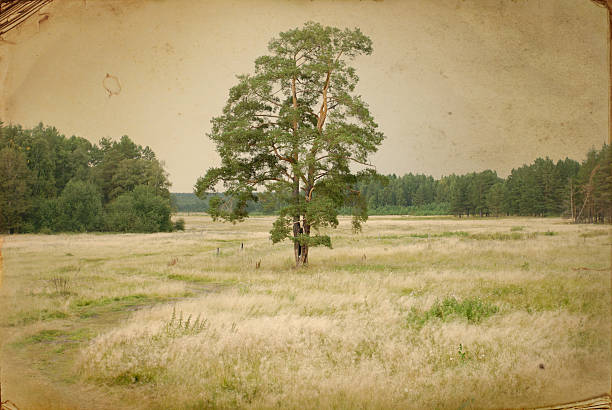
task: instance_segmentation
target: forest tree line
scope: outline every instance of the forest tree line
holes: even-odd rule
[[[589,151],[585,160],[581,163],[568,158],[555,162],[548,158],[538,158],[531,164],[513,169],[506,179],[499,177],[495,171],[488,170],[460,175],[445,176],[437,180],[430,176],[408,174],[401,177],[390,175],[381,179],[362,182],[357,188],[366,199],[371,214],[452,214],[458,216],[490,216],[511,215],[534,216],[565,216],[577,222],[612,222],[612,199],[611,150],[607,144],[600,149]]]
[[[555,162],[548,158],[537,158],[532,164],[513,169],[508,177],[502,178],[490,170],[459,175],[454,174],[437,179],[423,174],[389,175],[380,176],[359,182],[356,188],[367,201],[369,215],[427,215],[488,216],[516,215],[527,216],[564,216],[578,222],[612,222],[612,198],[611,151],[609,146],[605,145],[599,150],[592,149],[582,163],[568,158]],[[172,194],[178,210],[184,212],[205,212],[208,208],[207,201],[200,200],[193,194]],[[248,213],[272,214],[281,207],[262,195],[258,195],[259,201],[248,205]],[[341,213],[350,214],[350,209],[343,209]]]
[[[0,233],[6,232],[15,233],[41,232],[46,233],[76,231],[148,232],[171,231],[174,227],[170,219],[171,205],[167,173],[151,148],[137,145],[125,135],[117,142],[103,137],[98,144],[93,144],[86,139],[74,136],[68,138],[58,132],[56,128],[41,125],[28,129],[15,125],[5,125],[0,121]]]

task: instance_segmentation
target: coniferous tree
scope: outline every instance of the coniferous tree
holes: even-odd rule
[[[215,143],[221,158],[221,167],[210,169],[196,184],[196,193],[202,197],[223,182],[226,196],[222,199],[214,198],[209,202],[212,217],[241,222],[247,215],[247,201],[256,199],[255,190],[260,187],[282,198],[288,205],[282,209],[271,231],[271,240],[276,243],[289,237],[294,243],[294,256],[297,265],[307,263],[309,247],[319,245],[331,246],[330,237],[314,233],[322,226],[338,226],[337,210],[345,204],[356,205],[353,222],[356,229],[366,219],[365,202],[355,191],[357,176],[351,170],[351,163],[369,167],[368,156],[376,151],[383,138],[366,105],[354,92],[358,79],[355,69],[348,64],[355,56],[372,53],[372,41],[358,29],[342,30],[310,22],[303,27],[283,32],[269,43],[270,54],[255,60],[255,74],[238,76],[239,83],[231,89],[222,115],[212,120],[212,131],[209,136]]]

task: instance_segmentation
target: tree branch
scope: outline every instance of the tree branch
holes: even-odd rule
[[[277,102],[267,98],[264,96],[254,91],[253,92],[254,94],[260,98],[267,102],[275,105],[278,107],[282,107],[282,104],[278,103]],[[273,95],[277,93],[272,94]]]
[[[348,157],[346,158],[357,163],[374,168],[376,168],[373,164],[364,162],[356,159],[352,157]]]
[[[331,171],[330,172],[329,170],[325,172],[317,175],[314,178],[315,183],[318,179],[319,179],[329,174]]]
[[[286,157],[280,154],[277,149],[275,145],[272,142],[271,147],[272,147],[274,152],[277,157],[278,158],[285,161],[290,163],[294,163],[295,162],[294,159],[290,158],[291,157]]]

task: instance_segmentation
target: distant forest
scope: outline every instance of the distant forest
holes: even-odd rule
[[[158,232],[184,228],[182,220],[173,225],[170,218],[173,209],[183,212],[204,212],[208,210],[208,199],[201,200],[191,193],[170,194],[167,173],[151,149],[136,144],[124,135],[118,142],[103,137],[97,145],[75,135],[67,139],[53,127],[39,125],[31,129],[0,123],[0,233],[109,231],[114,232]],[[501,178],[493,171],[446,176],[439,179],[419,174],[377,176],[360,182],[356,187],[367,202],[370,215],[417,215],[498,216],[502,215],[565,216],[577,222],[612,223],[612,154],[609,145],[604,145],[601,149],[590,151],[582,163],[569,159],[555,161],[539,158],[532,163],[513,170],[507,178]],[[248,212],[255,214],[273,214],[282,206],[270,196],[259,193],[258,201],[249,203]],[[351,210],[347,208],[340,212],[349,215]]]
[[[182,225],[173,225],[170,218],[172,212],[167,174],[152,149],[135,144],[125,135],[118,142],[103,137],[96,146],[83,138],[73,136],[68,138],[61,134],[53,127],[46,127],[41,124],[31,129],[25,129],[17,125],[5,125],[0,121],[0,233],[112,231],[110,232],[147,232],[170,231]]]
[[[612,193],[611,148],[606,144],[599,150],[592,149],[582,163],[568,158],[555,162],[548,158],[537,158],[532,164],[513,169],[507,178],[500,178],[495,171],[488,170],[460,175],[449,175],[436,180],[431,176],[411,173],[403,176],[386,175],[359,182],[357,188],[366,199],[369,215],[427,215],[486,216],[518,215],[529,216],[564,216],[577,222],[612,223]],[[191,193],[176,193],[171,196],[179,212],[207,212],[209,201],[200,199]],[[249,203],[248,212],[258,214],[273,214],[279,207],[261,194],[258,201]],[[346,208],[341,213],[350,214],[350,209]]]

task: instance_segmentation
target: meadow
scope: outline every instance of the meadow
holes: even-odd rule
[[[2,251],[4,261],[0,308],[2,398],[14,401],[21,409],[110,408],[196,409],[201,408],[517,408],[573,401],[609,392],[611,352],[610,226],[571,224],[559,218],[371,217],[360,234],[352,234],[349,219],[342,219],[339,228],[331,232],[333,249],[312,248],[308,267],[295,269],[291,243],[272,245],[268,238],[272,217],[254,217],[239,225],[211,221],[206,215],[181,215],[186,221],[186,232],[147,234],[74,234],[5,236]]]

